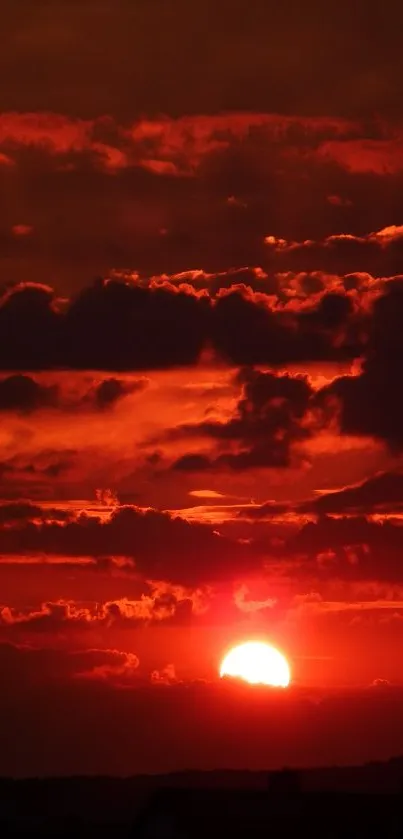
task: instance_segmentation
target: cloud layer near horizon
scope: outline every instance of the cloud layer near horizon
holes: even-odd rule
[[[139,667],[136,656],[105,649],[93,649],[82,652],[61,653],[51,649],[39,651],[0,643],[0,662],[3,669],[13,672],[16,694],[6,707],[7,723],[4,730],[0,771],[19,777],[51,775],[127,775],[138,772],[154,773],[157,765],[159,772],[209,769],[225,765],[227,769],[243,769],[266,770],[281,765],[312,766],[349,763],[387,758],[389,754],[402,748],[401,728],[398,723],[402,691],[379,679],[372,685],[361,689],[324,692],[295,687],[286,693],[227,684],[167,684],[166,677],[174,671],[165,667],[165,680],[158,681],[156,673],[152,685],[141,684],[133,690]],[[377,731],[380,717],[382,722],[382,744]],[[17,735],[20,743],[18,753],[12,746]],[[120,732],[124,738],[124,748],[118,748]],[[250,742],[257,743],[251,754]],[[29,692],[30,702],[23,701]]]

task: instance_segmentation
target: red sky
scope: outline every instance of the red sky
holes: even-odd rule
[[[403,119],[400,84],[403,68],[397,3],[382,18],[363,4],[296,4],[251,3],[108,0],[37,2],[3,2],[0,64],[0,642],[2,736],[10,740],[0,756],[0,774],[123,773],[187,768],[248,767],[361,761],[403,752],[400,717],[403,682],[403,566],[402,562],[403,450]],[[289,657],[293,686],[280,694],[221,683],[218,679],[219,662],[230,645],[253,638],[268,639]]]

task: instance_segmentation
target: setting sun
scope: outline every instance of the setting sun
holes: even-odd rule
[[[290,680],[290,669],[287,661],[283,654],[269,644],[261,642],[246,642],[231,649],[223,659],[220,669],[220,677],[226,676],[239,678],[251,684],[263,684],[278,687],[288,687]]]

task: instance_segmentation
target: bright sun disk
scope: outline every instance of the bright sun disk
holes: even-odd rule
[[[266,643],[251,641],[234,647],[225,656],[220,667],[220,677],[228,676],[242,679],[251,684],[261,684],[279,687],[288,687],[290,680],[290,669],[286,658],[277,649]]]

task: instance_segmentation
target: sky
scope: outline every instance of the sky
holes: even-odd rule
[[[269,768],[384,759],[403,751],[400,711],[403,695],[403,393],[403,145],[401,7],[392,1],[386,12],[358,3],[179,0],[3,0],[0,55],[0,569],[1,775],[158,772],[190,768]],[[218,679],[221,660],[230,647],[247,640],[267,640],[286,654],[292,673],[291,687],[278,691]]]

